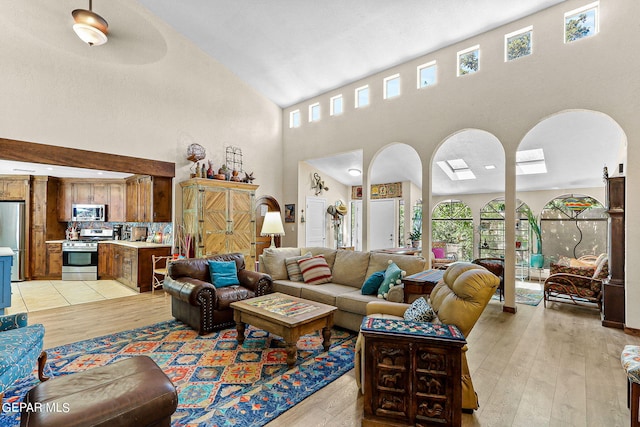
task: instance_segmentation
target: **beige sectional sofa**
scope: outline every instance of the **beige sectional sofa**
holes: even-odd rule
[[[387,269],[390,260],[394,262],[408,275],[417,273],[427,268],[426,260],[420,256],[398,255],[371,252],[363,252],[316,247],[309,248],[285,248],[265,249],[259,260],[260,264],[259,271],[270,275],[273,280],[273,291],[282,293],[335,306],[339,308],[334,317],[334,324],[341,327],[355,331],[359,330],[363,318],[366,314],[366,306],[369,301],[379,301],[377,295],[362,295],[361,288],[367,278],[375,272]],[[309,252],[314,256],[323,254],[332,272],[332,282],[323,284],[313,285],[289,280],[284,259],[305,254]],[[403,302],[403,292],[402,287],[395,287],[390,290],[388,297],[388,301]]]

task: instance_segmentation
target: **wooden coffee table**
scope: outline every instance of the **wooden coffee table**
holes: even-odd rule
[[[300,336],[322,329],[324,350],[328,351],[330,346],[331,330],[333,323],[333,318],[336,307],[280,293],[274,293],[266,295],[235,302],[230,305],[234,310],[234,319],[236,324],[238,344],[243,344],[245,337],[245,324],[249,324],[282,337],[285,341],[287,354],[287,363],[289,367],[295,365],[297,354],[297,342]]]

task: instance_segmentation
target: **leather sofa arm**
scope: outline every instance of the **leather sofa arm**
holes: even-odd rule
[[[163,285],[163,289],[172,296],[180,300],[187,302],[193,306],[201,306],[201,302],[200,294],[205,293],[215,298],[216,288],[210,283],[189,277],[181,277],[178,279],[174,279],[166,275]]]
[[[272,292],[272,280],[271,276],[267,274],[244,269],[238,271],[238,278],[241,286],[242,286],[253,291],[256,296],[261,296]]]

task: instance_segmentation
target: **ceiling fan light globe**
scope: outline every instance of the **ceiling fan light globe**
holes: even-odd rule
[[[75,22],[73,29],[80,39],[91,46],[96,46],[104,44],[107,42],[108,24],[102,17],[89,10],[77,9],[71,12]]]
[[[99,30],[95,28],[85,24],[74,24],[73,28],[75,32],[82,41],[92,46],[98,46],[106,43],[108,39],[106,35]]]

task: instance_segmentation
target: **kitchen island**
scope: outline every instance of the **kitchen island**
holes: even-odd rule
[[[113,278],[139,292],[146,292],[151,291],[152,287],[153,279],[152,256],[168,256],[171,252],[171,245],[158,243],[115,240],[111,241],[100,241],[98,248],[98,274],[100,278]]]

